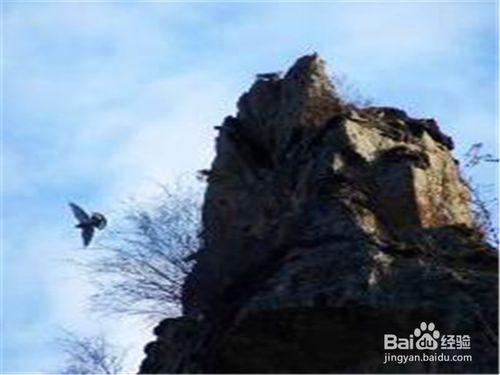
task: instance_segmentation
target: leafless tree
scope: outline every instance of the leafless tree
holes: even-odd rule
[[[64,374],[116,374],[123,370],[123,354],[117,354],[117,349],[107,341],[103,335],[89,336],[82,337],[70,331],[64,330],[62,335],[57,341],[58,345],[65,356],[65,364],[58,372]]]
[[[359,108],[367,107],[373,104],[373,100],[362,95],[356,85],[352,83],[346,74],[340,73],[331,76],[331,80],[334,86],[337,93],[344,102],[345,104],[353,106]]]
[[[92,297],[94,307],[102,311],[109,312],[144,315],[150,318],[162,317],[179,313],[180,309],[181,287],[185,277],[190,270],[191,264],[186,258],[199,248],[201,190],[194,187],[179,187],[171,189],[163,187],[163,193],[153,205],[145,208],[134,205],[129,208],[122,222],[109,231],[107,238],[102,241],[99,247],[100,255],[95,255],[87,265],[94,277],[98,292]]]
[[[498,228],[494,218],[498,203],[498,198],[495,189],[490,185],[481,185],[477,183],[473,173],[476,167],[486,163],[498,163],[500,160],[489,153],[483,153],[483,143],[473,143],[464,156],[462,174],[464,177],[464,181],[470,192],[472,210],[477,228],[482,233],[486,240],[498,248],[499,243]]]

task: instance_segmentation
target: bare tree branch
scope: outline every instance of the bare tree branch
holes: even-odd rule
[[[58,344],[65,356],[65,365],[61,368],[59,372],[65,374],[117,374],[123,369],[123,354],[117,354],[115,348],[101,335],[83,337],[67,330],[63,330],[63,334],[58,340]]]
[[[345,104],[354,106],[360,108],[367,107],[373,104],[373,100],[363,96],[356,86],[350,81],[346,74],[336,74],[330,77],[337,93],[341,98]]]
[[[464,167],[463,171],[464,181],[470,192],[471,206],[477,228],[486,240],[498,248],[499,243],[498,228],[494,218],[494,214],[495,210],[498,206],[498,198],[495,189],[492,189],[492,186],[484,186],[477,184],[473,175],[474,168],[485,163],[498,163],[499,159],[488,153],[484,153],[482,149],[484,143],[473,143],[464,156]]]
[[[122,222],[108,232],[108,236],[100,242],[98,254],[85,264],[96,282],[98,292],[92,296],[93,305],[96,309],[107,312],[145,315],[152,318],[180,313],[181,288],[185,277],[191,268],[191,263],[185,259],[199,248],[199,238],[202,194],[200,189],[189,187],[178,187],[174,189],[164,188],[156,206],[145,208],[134,206],[129,207]]]

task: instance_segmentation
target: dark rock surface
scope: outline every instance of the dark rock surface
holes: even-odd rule
[[[301,57],[283,78],[259,79],[238,101],[238,115],[224,119],[217,141],[217,154],[210,171],[206,171],[208,184],[203,211],[203,246],[194,257],[196,263],[184,286],[183,299],[184,317],[164,320],[157,329],[158,340],[148,345],[141,373],[207,372],[230,373],[444,372],[498,372],[498,256],[476,230],[469,204],[469,196],[450,151],[454,147],[451,138],[443,134],[433,119],[413,119],[399,109],[384,107],[357,108],[342,101],[327,77],[322,59],[315,55]],[[406,338],[421,321],[433,322],[442,334],[471,335],[471,349],[457,354],[472,354],[473,362],[445,362],[398,364],[384,364],[383,334],[394,333]]]

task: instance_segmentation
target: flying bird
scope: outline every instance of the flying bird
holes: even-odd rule
[[[95,212],[90,216],[80,207],[74,203],[69,202],[69,205],[75,217],[78,220],[78,224],[74,227],[81,229],[81,233],[84,247],[88,246],[92,239],[94,234],[94,228],[101,230],[106,227],[107,221],[104,215]]]

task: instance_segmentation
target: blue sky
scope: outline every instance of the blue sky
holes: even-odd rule
[[[236,98],[251,85],[255,73],[286,69],[298,56],[316,51],[326,60],[331,73],[346,75],[350,83],[376,104],[398,106],[416,116],[436,118],[443,131],[455,137],[457,158],[474,142],[484,142],[486,151],[497,153],[497,6],[495,2],[333,3],[101,3],[13,2],[4,4],[3,13],[3,227],[3,296],[3,372],[35,372],[53,370],[60,359],[52,342],[60,326],[84,332],[104,331],[130,350],[128,370],[135,371],[144,345],[151,337],[146,324],[123,318],[96,319],[88,311],[86,298],[93,288],[83,274],[66,260],[90,255],[81,250],[66,203],[71,199],[117,217],[124,200],[133,196],[140,199],[154,195],[159,182],[166,183],[209,166],[213,153],[214,126],[235,111]],[[497,176],[496,166],[485,166],[477,174],[481,183],[495,183]]]

